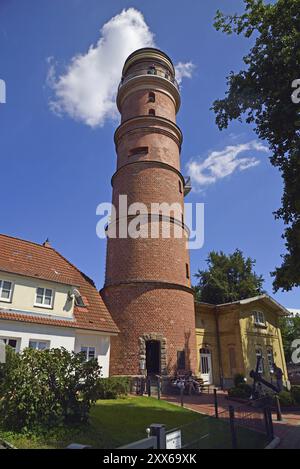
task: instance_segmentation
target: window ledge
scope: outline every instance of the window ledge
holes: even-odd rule
[[[53,310],[53,306],[45,305],[37,304],[32,305],[36,308],[40,308],[49,310]]]
[[[0,303],[3,303],[1,302],[8,304],[8,303],[12,303],[12,299],[4,299],[0,298]]]
[[[253,324],[255,325],[255,327],[262,329],[267,329],[268,326],[266,324],[258,323]]]

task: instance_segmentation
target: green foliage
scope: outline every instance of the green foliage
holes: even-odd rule
[[[240,385],[244,385],[245,383],[245,376],[242,374],[236,374],[234,377],[234,381],[235,387],[239,387]]]
[[[126,377],[112,377],[108,378],[105,378],[98,380],[97,387],[97,399],[116,399],[120,397],[123,397],[128,395],[130,391],[130,378]]]
[[[280,403],[282,407],[291,407],[295,405],[295,400],[291,392],[286,391],[282,391],[279,395]]]
[[[300,316],[296,315],[295,317],[285,317],[280,319],[280,325],[283,342],[284,349],[286,361],[289,363],[291,362],[292,348],[292,344],[294,340],[299,339],[300,335]]]
[[[293,386],[291,390],[291,394],[296,404],[300,405],[300,386]]]
[[[252,387],[248,385],[245,383],[241,384],[239,384],[239,385],[235,387],[230,389],[228,392],[228,396],[232,398],[248,399],[251,397],[252,391]]]
[[[245,382],[245,376],[242,374],[236,374],[234,377],[234,383],[235,387],[230,389],[228,392],[228,396],[232,398],[250,399],[250,398],[252,394],[252,387]]]
[[[231,448],[231,438],[229,424],[226,420],[209,417],[191,411],[185,408],[155,398],[141,397],[130,397],[125,399],[113,400],[100,400],[90,411],[90,425],[66,426],[43,433],[38,433],[34,436],[22,433],[10,432],[2,430],[0,421],[0,437],[8,441],[18,448],[31,449],[45,449],[64,448],[74,441],[79,443],[91,445],[95,449],[117,448],[123,445],[145,438],[145,429],[152,423],[157,421],[163,422],[167,430],[183,427],[182,439],[184,444],[195,440],[195,435],[210,435],[210,437],[199,440],[199,449]],[[239,449],[262,449],[266,446],[267,441],[263,434],[252,431],[246,428],[239,428]]]
[[[92,403],[96,401],[97,382],[100,375],[100,368],[95,360],[87,362],[83,360],[82,354],[76,354],[63,349],[54,349],[42,351],[26,349],[20,354],[16,354],[7,346],[7,362],[4,367],[4,377],[1,383],[0,394],[2,398],[0,405],[0,418],[6,427],[13,430],[29,431],[34,428],[47,428],[65,423],[87,422]]]
[[[284,183],[284,190],[281,208],[275,213],[276,217],[282,219],[286,225],[284,235],[286,250],[282,265],[273,272],[274,279],[274,290],[282,289],[287,291],[300,284],[300,127],[299,123],[300,109],[291,99],[293,81],[300,78],[300,0],[280,0],[267,4],[262,0],[244,0],[245,12],[241,15],[225,15],[218,10],[215,20],[215,28],[226,34],[241,34],[253,40],[254,45],[244,58],[245,68],[238,73],[231,73],[227,80],[228,90],[224,99],[215,101],[212,108],[216,115],[216,122],[221,130],[227,128],[230,121],[245,119],[247,123],[253,124],[255,131],[260,138],[267,141],[272,152],[271,163],[281,171]]]
[[[249,258],[245,258],[243,254],[240,250],[236,250],[233,254],[227,255],[222,252],[210,252],[207,260],[208,270],[204,271],[199,270],[196,276],[198,279],[198,283],[195,288],[196,297],[198,301],[214,304],[221,304],[240,300],[256,296],[264,293],[262,286],[264,281],[262,277],[255,274],[253,268],[256,262]]]

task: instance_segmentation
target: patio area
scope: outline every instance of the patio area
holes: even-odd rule
[[[280,438],[281,443],[278,449],[300,449],[300,410],[291,410],[283,409],[282,413],[283,417],[283,422],[277,422],[277,416],[276,412],[273,412],[273,418],[274,432],[275,436]],[[213,416],[215,415],[215,405],[213,392],[209,393],[204,393],[201,395],[184,395],[184,407],[204,415]],[[220,415],[225,415],[230,405],[237,410],[242,407],[246,413],[249,409],[249,413],[253,411],[253,407],[234,401],[228,399],[226,392],[219,390],[217,392],[218,404],[218,410]],[[169,402],[180,406],[181,404],[180,395],[175,394],[173,395],[165,395],[161,397]]]

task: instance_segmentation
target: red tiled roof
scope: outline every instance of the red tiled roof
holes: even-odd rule
[[[0,271],[56,282],[78,287],[83,298],[86,307],[74,307],[74,321],[60,319],[34,314],[30,315],[4,309],[0,309],[0,319],[7,319],[26,322],[59,326],[64,327],[71,327],[99,331],[117,333],[119,331],[104,303],[92,280],[88,278],[53,248],[41,245],[0,234]]]

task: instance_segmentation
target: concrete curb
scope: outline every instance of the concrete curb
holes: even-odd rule
[[[270,450],[275,449],[280,445],[281,441],[279,437],[275,437],[271,443],[264,449],[266,450]]]
[[[11,449],[16,450],[17,448],[11,444],[6,441],[2,439],[0,439],[0,443],[4,448],[5,449]]]

